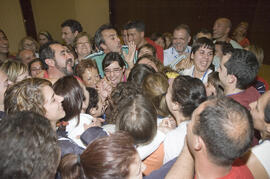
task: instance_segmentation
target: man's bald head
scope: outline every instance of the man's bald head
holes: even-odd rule
[[[213,38],[219,41],[225,41],[228,36],[232,26],[230,19],[226,18],[218,18],[215,22],[213,28]]]

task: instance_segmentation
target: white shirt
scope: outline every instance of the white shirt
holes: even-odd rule
[[[194,64],[191,68],[187,69],[186,69],[180,73],[182,74],[180,75],[185,75],[190,76],[194,78]],[[199,79],[204,83],[207,83],[208,79],[208,75],[213,71],[210,69],[208,69],[204,74],[202,78]]]
[[[169,66],[174,69],[176,64],[177,64],[183,59],[187,58],[187,56],[185,54],[181,55],[180,56],[174,47],[171,47],[165,50],[164,51],[164,66]],[[184,52],[187,53],[191,53],[191,47],[189,46],[187,46]]]
[[[256,146],[251,149],[252,152],[260,162],[262,164],[266,171],[269,177],[270,177],[270,151],[269,153],[270,147],[270,140],[265,140],[264,142]]]

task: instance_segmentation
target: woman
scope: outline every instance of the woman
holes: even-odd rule
[[[38,42],[40,46],[41,46],[49,42],[50,42],[54,41],[51,35],[48,31],[42,31],[38,33]]]
[[[80,32],[76,37],[74,42],[75,46],[75,52],[76,52],[78,57],[77,60],[78,63],[87,56],[91,54],[92,50],[91,44],[90,41],[90,36],[85,32]]]
[[[203,83],[206,83],[208,79],[208,75],[214,70],[209,69],[212,62],[214,55],[215,51],[215,47],[213,43],[210,39],[204,37],[200,38],[199,38],[193,46],[191,52],[191,60],[193,60],[193,64],[191,68],[187,69],[180,73],[183,75],[187,75],[196,78],[200,79]]]
[[[87,178],[114,179],[142,179],[142,174],[143,166],[139,156],[137,152],[132,139],[127,133],[121,132],[116,133],[96,140],[88,146],[84,152],[79,156],[71,154],[66,155],[61,161],[59,168],[61,174],[61,178],[66,179],[84,178],[84,176]]]
[[[44,63],[38,58],[33,60],[28,64],[28,68],[29,74],[30,76],[35,77],[43,78],[44,74],[45,72],[46,74],[46,68]]]
[[[86,130],[84,125],[90,125],[93,121],[93,117],[85,113],[89,103],[89,94],[86,89],[84,85],[80,82],[73,76],[66,76],[61,78],[54,83],[53,88],[56,94],[63,97],[64,99],[62,103],[63,108],[66,114],[64,118],[61,120],[69,122],[67,123],[66,129],[67,135],[81,147],[86,149],[86,147],[78,137],[79,136]]]
[[[247,154],[245,156],[246,163],[248,167],[251,171],[255,179],[256,178],[269,178],[270,176],[270,162],[269,164],[270,158],[269,152],[270,144],[270,91],[267,91],[256,101],[250,104],[250,108],[251,108],[250,112],[252,116],[254,125],[254,128],[258,130],[260,132],[261,136],[260,144],[252,148],[250,152]]]
[[[15,84],[6,90],[4,102],[5,110],[6,114],[12,113],[18,111],[29,111],[37,113],[47,118],[50,122],[52,127],[56,132],[56,124],[59,120],[65,116],[65,112],[63,109],[61,102],[63,101],[63,97],[56,95],[53,90],[51,82],[47,80],[38,78],[29,78]],[[74,141],[67,137],[66,133],[62,132],[58,130],[57,132],[58,138],[58,143],[61,148],[61,156],[62,156],[68,153],[72,153],[79,154],[83,152],[83,148],[76,145]]]
[[[247,36],[248,24],[247,22],[241,22],[236,28],[233,33],[233,35],[232,39],[236,41],[244,48],[248,47],[250,44],[250,43],[246,36]]]
[[[27,36],[22,39],[21,40],[19,43],[19,51],[23,50],[24,49],[30,50],[34,52],[35,52],[36,57],[38,58],[39,56],[38,52],[39,50],[39,45],[37,41],[31,37],[29,36]]]
[[[1,65],[0,69],[4,72],[5,72],[8,77],[8,81],[9,80],[11,85],[12,85],[27,78],[29,78],[29,74],[28,69],[26,65],[19,61],[11,60],[7,60]]]

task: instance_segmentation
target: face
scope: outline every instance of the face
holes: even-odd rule
[[[138,63],[139,64],[145,64],[151,66],[154,70],[155,68],[156,73],[158,71],[157,66],[154,64],[155,63],[150,60],[146,58],[141,59]]]
[[[53,90],[50,86],[44,86],[42,89],[42,91],[44,99],[44,107],[46,111],[45,116],[47,118],[51,121],[55,121],[55,122],[59,120],[65,116],[65,111],[64,111],[62,106],[62,102],[64,99],[64,98],[55,94]]]
[[[36,77],[42,70],[43,72],[41,62],[37,62],[39,61],[32,63],[30,69],[31,70],[30,73],[32,77]]]
[[[26,64],[26,65],[34,59],[36,58],[34,52],[30,50],[24,50],[20,52],[19,56],[24,64]]]
[[[141,45],[142,47],[142,43],[144,39],[144,32],[140,32],[138,31],[134,28],[130,29],[128,29],[128,40],[129,42],[134,41],[135,44],[138,49]]]
[[[250,112],[252,116],[254,124],[254,128],[262,132],[263,131],[265,130],[265,125],[267,124],[264,120],[265,116],[264,115],[264,111],[266,106],[270,99],[270,91],[268,91],[264,93],[258,100],[254,102],[249,104],[250,108],[251,108]]]
[[[85,85],[79,80],[78,81],[80,85],[83,90],[84,95],[84,99],[82,108],[82,112],[86,112],[86,110],[89,104],[89,93],[86,89]]]
[[[161,38],[159,38],[154,42],[159,45],[164,49],[165,45],[165,43],[163,39],[164,38],[159,37]]]
[[[4,94],[9,84],[8,78],[6,74],[4,72],[0,71],[0,105],[3,105],[4,101]]]
[[[114,61],[114,62],[110,64],[110,65],[106,67],[104,71],[105,73],[105,75],[108,81],[111,82],[112,86],[115,87],[116,87],[116,85],[122,81],[125,69],[121,67],[120,67],[118,62]]]
[[[220,19],[216,20],[216,21],[213,28],[213,38],[215,39],[219,39],[224,37],[227,36],[228,32],[229,33],[228,25],[226,21],[222,19]]]
[[[173,46],[179,54],[182,54],[185,50],[191,38],[190,37],[186,30],[182,29],[174,31],[173,36]]]
[[[78,55],[79,56],[84,57],[89,54],[90,54],[91,50],[92,50],[89,40],[87,36],[83,36],[81,37],[77,40],[76,47],[76,51]]]
[[[70,52],[67,47],[63,46],[60,44],[54,44],[52,45],[51,46],[52,50],[55,51],[55,59],[54,57],[55,62],[55,66],[58,70],[67,75],[73,73],[73,68],[72,70],[73,64],[73,59],[72,61],[73,56]]]
[[[207,70],[211,64],[213,59],[213,50],[209,49],[205,47],[200,47],[195,53],[194,55],[192,52],[191,56],[192,60],[193,58],[195,69],[200,72],[204,72],[207,71]]]
[[[113,29],[109,29],[107,30],[103,30],[102,33],[101,33],[105,43],[103,44],[102,42],[101,47],[103,48],[104,52],[108,53],[109,52],[120,52],[121,50],[121,46],[122,48],[120,41],[119,36],[118,38],[117,32]]]
[[[155,54],[153,54],[153,53],[149,48],[145,47],[141,49],[138,55],[138,59],[139,58],[144,55],[148,54],[149,55],[155,56]]]
[[[207,96],[216,96],[216,89],[215,88],[211,83],[207,82],[205,85]]]
[[[21,71],[20,75],[17,77],[16,82],[16,83],[25,79],[29,78],[29,76],[28,71],[23,72]]]
[[[31,40],[27,39],[25,39],[23,43],[23,48],[29,50],[33,51],[34,52],[37,50],[36,47],[35,43]]]
[[[219,78],[221,82],[225,87],[227,83],[227,81],[228,76],[227,69],[224,65],[229,59],[231,56],[230,54],[227,54],[222,57],[220,65],[218,70],[219,74]]]
[[[67,45],[72,45],[73,42],[77,34],[77,31],[73,33],[71,30],[72,29],[68,26],[66,26],[62,28],[62,38]]]
[[[142,171],[143,165],[141,160],[138,154],[136,152],[134,161],[130,164],[129,169],[129,176],[126,178],[131,179],[142,179]]]
[[[128,35],[127,30],[122,30],[122,33],[121,31],[122,34],[121,33],[122,37],[123,41],[126,46],[128,43]]]
[[[98,97],[99,99],[97,106],[96,108],[95,106],[94,113],[91,108],[89,112],[93,117],[99,117],[103,115],[104,114],[107,107],[106,102],[105,101],[104,103],[101,96]]]
[[[9,51],[9,43],[7,38],[1,31],[0,34],[0,54],[7,54]]]
[[[47,37],[41,34],[40,34],[38,38],[38,41],[40,45],[43,45],[47,43],[48,41]]]
[[[171,44],[172,43],[171,38],[170,38],[166,36],[165,39],[166,47],[169,47]]]
[[[247,30],[247,26],[242,24],[240,25],[236,28],[235,32],[237,35],[244,36],[246,34]]]
[[[98,70],[94,68],[86,68],[83,74],[82,75],[82,79],[87,87],[97,88],[96,87],[96,85],[100,79],[100,77],[98,73]]]

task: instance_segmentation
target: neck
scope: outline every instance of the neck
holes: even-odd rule
[[[56,122],[54,121],[50,121],[52,127],[55,132],[56,130]]]
[[[229,166],[219,166],[213,163],[207,159],[202,160],[198,159],[197,161],[195,158],[195,174],[197,179],[203,179],[216,178],[220,178],[227,175],[230,171],[231,169],[231,165]],[[210,171],[212,172],[209,172]]]
[[[229,42],[230,39],[229,39],[227,35],[224,35],[224,36],[217,39],[216,40],[216,41],[220,41]]]
[[[0,61],[4,62],[7,58],[8,54],[9,53],[0,53]]]
[[[0,107],[0,111],[4,111],[4,104],[1,104]]]
[[[225,95],[231,95],[236,94],[240,92],[244,91],[244,90],[236,88],[225,88],[224,91]]]
[[[178,112],[174,114],[173,115],[176,120],[178,126],[181,122],[183,122],[191,119],[189,117],[185,117],[181,112]]]
[[[147,42],[143,37],[143,40],[138,44],[136,48],[138,49],[142,46],[148,43]]]
[[[54,79],[58,79],[64,76],[65,76],[65,74],[57,69],[58,68],[52,67],[50,68],[49,66],[48,73],[49,78]]]
[[[203,72],[197,71],[195,67],[194,68],[194,72],[193,76],[200,79],[202,78],[205,72]]]

